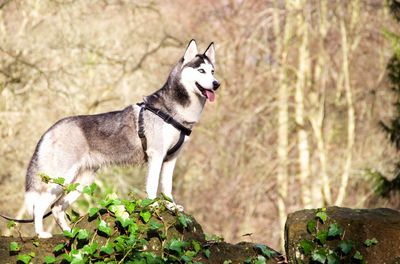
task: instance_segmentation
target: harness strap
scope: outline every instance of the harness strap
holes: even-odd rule
[[[192,130],[187,128],[177,121],[170,115],[166,113],[159,109],[153,107],[143,102],[142,103],[138,103],[139,106],[143,108],[144,107],[145,109],[150,111],[158,116],[162,119],[167,123],[172,125],[173,126],[177,129],[184,133],[186,136],[190,136]]]
[[[180,130],[180,134],[178,142],[170,149],[167,152],[165,160],[167,159],[167,157],[175,153],[181,147],[184,142],[185,136],[190,136],[192,130],[187,128],[177,121],[171,116],[169,114],[165,113],[159,109],[154,108],[150,106],[143,102],[137,104],[141,108],[139,113],[138,124],[138,135],[141,140],[146,162],[148,158],[146,153],[147,147],[147,140],[145,136],[144,122],[143,118],[143,114],[144,110],[148,110],[153,113],[160,117],[165,122],[172,125],[178,130]]]
[[[145,160],[147,161],[148,159],[146,151],[147,149],[147,140],[145,136],[144,123],[143,119],[143,115],[145,108],[142,106],[140,106],[140,109],[138,121],[138,135],[141,141],[144,154]]]
[[[172,148],[168,150],[167,155],[168,156],[169,156],[176,152],[181,146],[184,142],[185,136],[184,132],[181,131],[180,136],[178,141]]]

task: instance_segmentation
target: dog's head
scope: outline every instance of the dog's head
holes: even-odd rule
[[[195,40],[191,40],[189,43],[184,55],[182,64],[181,73],[181,83],[188,89],[199,96],[208,99],[211,103],[215,98],[215,91],[219,88],[220,84],[214,77],[215,66],[215,48],[213,43],[211,43],[203,54],[199,54]]]

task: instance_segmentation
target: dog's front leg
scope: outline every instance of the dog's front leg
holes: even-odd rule
[[[167,208],[171,210],[175,210],[182,211],[184,210],[183,206],[179,205],[176,204],[173,198],[172,193],[173,177],[173,173],[177,158],[175,156],[173,159],[166,161],[162,164],[161,177],[161,187],[162,191],[166,196],[172,200],[172,203],[167,203]]]
[[[173,159],[163,162],[161,172],[161,190],[164,194],[166,196],[172,200],[173,201],[172,191],[173,173],[177,158],[175,156]]]
[[[148,162],[148,171],[146,183],[146,190],[148,198],[153,199],[157,197],[158,182],[159,182],[160,173],[163,161],[163,156],[155,154],[153,155],[149,155]]]

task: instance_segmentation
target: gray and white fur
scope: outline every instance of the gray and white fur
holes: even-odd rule
[[[138,116],[140,107],[136,105],[130,105],[123,110],[93,115],[83,115],[64,118],[53,125],[41,138],[37,145],[27,170],[25,203],[28,210],[33,215],[35,228],[35,232],[42,238],[52,237],[50,233],[46,232],[43,227],[43,216],[50,207],[57,223],[63,230],[71,230],[65,216],[65,211],[80,195],[84,186],[91,184],[94,180],[96,171],[104,165],[117,164],[141,164],[145,162],[147,153],[148,171],[146,185],[146,191],[149,198],[156,198],[159,181],[161,181],[161,191],[173,201],[172,190],[172,184],[173,172],[177,156],[181,148],[170,157],[165,160],[166,153],[179,139],[180,131],[149,111],[145,111],[143,115],[147,149],[144,153],[138,133]],[[215,90],[219,87],[219,83],[214,76],[215,54],[214,44],[212,42],[203,54],[198,54],[196,42],[191,40],[183,57],[172,70],[163,88],[144,98],[144,102],[152,107],[160,109],[171,116],[186,127],[191,129],[199,120],[207,99],[213,101],[215,97]],[[65,184],[79,183],[77,190],[65,194],[61,186],[51,183],[47,184],[41,181],[40,172],[54,178],[61,177],[65,179]]]

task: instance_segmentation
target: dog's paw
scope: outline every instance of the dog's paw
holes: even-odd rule
[[[49,232],[40,232],[39,234],[38,232],[38,237],[41,238],[51,238],[52,236],[53,235]]]
[[[63,224],[61,227],[61,228],[63,231],[67,231],[71,232],[72,230],[72,228],[67,224]]]
[[[160,207],[160,203],[157,201],[155,202],[154,202],[148,206],[150,207],[150,208],[154,210]]]
[[[166,208],[171,211],[177,211],[182,212],[184,211],[184,207],[181,205],[179,205],[173,202],[166,202]]]

